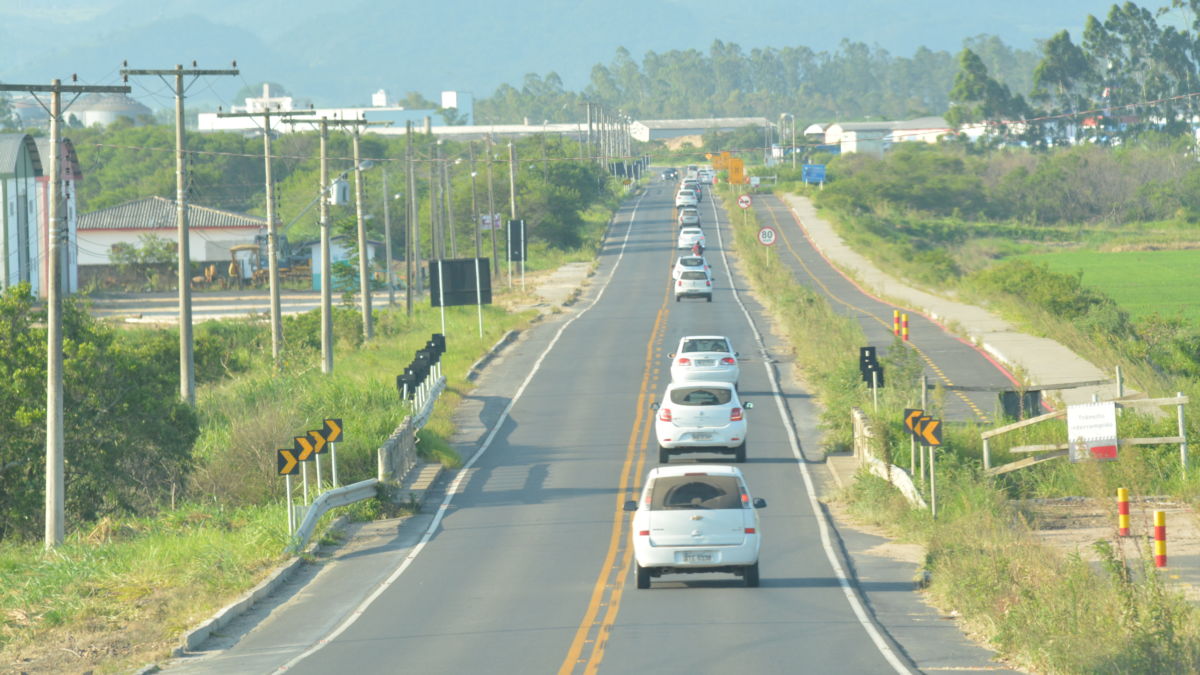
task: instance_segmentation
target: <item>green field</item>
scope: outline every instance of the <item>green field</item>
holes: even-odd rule
[[[1172,250],[1163,251],[1101,252],[1077,251],[1020,256],[1032,262],[1045,263],[1053,271],[1071,273],[1081,272],[1084,285],[1098,289],[1112,298],[1136,319],[1157,313],[1165,317],[1180,316],[1193,325],[1200,326],[1200,250]]]

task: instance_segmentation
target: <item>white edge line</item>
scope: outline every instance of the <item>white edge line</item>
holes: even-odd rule
[[[354,624],[365,612],[409,567],[433,537],[468,471],[488,449],[501,427],[548,355],[568,327],[598,303],[614,277],[623,258],[638,208],[648,192],[643,192],[636,202],[630,214],[625,236],[622,240],[620,253],[602,287],[590,304],[568,320],[562,325],[534,364],[527,376],[510,400],[480,447],[460,469],[448,488],[435,516],[422,537],[397,568],[330,633],[316,642],[306,650],[277,668],[276,672],[285,672],[333,641]]]
[[[714,198],[710,194],[710,202],[717,227],[717,236],[733,295],[753,333],[763,359],[765,369],[772,386],[773,394],[780,417],[787,430],[789,443],[805,485],[809,501],[819,528],[823,548],[830,563],[833,568],[843,592],[860,623],[883,656],[893,667],[897,673],[912,674],[910,670],[887,642],[867,613],[856,593],[832,545],[830,534],[830,524],[815,495],[815,488],[804,456],[799,446],[798,436],[791,418],[787,413],[780,386],[768,360],[768,353],[761,334],[755,325],[734,284],[721,231],[719,215]],[[733,216],[728,224],[733,228]]]

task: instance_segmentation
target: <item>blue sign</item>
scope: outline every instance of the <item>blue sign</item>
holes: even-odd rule
[[[802,167],[802,181],[806,183],[821,183],[825,182],[826,173],[824,164],[804,164]]]

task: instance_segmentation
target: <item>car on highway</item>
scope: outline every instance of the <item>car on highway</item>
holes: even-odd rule
[[[703,198],[703,191],[698,180],[693,178],[689,178],[684,180],[680,189],[689,189],[695,192],[698,201]]]
[[[624,510],[634,512],[631,531],[637,589],[649,589],[652,580],[665,574],[730,573],[740,576],[747,587],[758,587],[760,582],[759,559],[762,533],[757,510],[767,506],[765,499],[752,497],[742,472],[732,465],[698,465],[657,467],[649,471],[639,500],[625,501]]]
[[[675,204],[676,208],[690,206],[694,207],[698,205],[699,201],[695,190],[681,189],[676,193]]]
[[[704,256],[683,255],[678,257],[673,267],[672,274],[672,280],[678,280],[682,272],[687,271],[702,270],[708,272],[711,278],[712,274],[711,267]]]
[[[667,168],[662,171],[661,176],[663,181],[673,180],[677,180],[679,176],[678,170],[674,168]]]
[[[706,247],[706,240],[703,231],[700,227],[684,227],[678,233],[676,249],[691,249],[698,241],[702,247]]]
[[[659,452],[659,463],[667,464],[673,454],[702,453],[732,454],[736,463],[745,462],[747,426],[745,411],[753,408],[752,402],[742,402],[734,385],[727,382],[672,382],[668,385],[661,402],[652,403],[651,408],[657,411],[655,429]]]
[[[736,387],[740,374],[738,356],[727,337],[712,335],[682,336],[675,351],[668,355],[672,360],[670,368],[671,381],[682,383],[692,381],[716,381],[732,383]]]
[[[677,303],[684,297],[703,297],[708,302],[712,302],[712,277],[707,271],[693,270],[680,272],[679,277],[675,279],[674,294]]]
[[[713,180],[715,177],[715,171],[707,168],[703,168],[698,171],[698,178],[701,184],[713,185]]]
[[[701,223],[698,209],[693,207],[682,207],[680,211],[677,222],[680,227],[684,227],[688,226],[699,227]]]

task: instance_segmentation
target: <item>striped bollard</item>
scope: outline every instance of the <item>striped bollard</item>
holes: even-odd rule
[[[894,336],[899,337],[900,335],[900,311],[897,309],[893,309],[893,332]]]
[[[902,314],[902,335],[903,341],[909,341],[909,320],[907,314]]]
[[[1130,512],[1128,492],[1126,488],[1118,488],[1117,492],[1118,508],[1118,535],[1122,537],[1129,536],[1130,532]]]
[[[1164,511],[1154,511],[1154,559],[1156,568],[1163,568],[1167,566],[1166,533],[1166,520]]]

